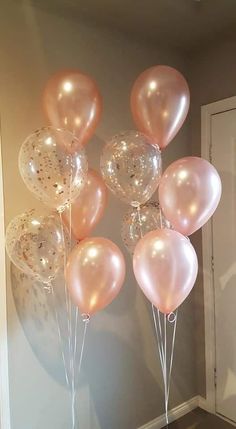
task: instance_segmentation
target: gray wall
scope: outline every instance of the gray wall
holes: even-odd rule
[[[98,167],[99,154],[104,141],[118,131],[133,128],[129,107],[129,94],[133,81],[142,70],[156,63],[170,64],[185,73],[186,65],[178,53],[138,43],[119,34],[86,23],[78,22],[69,17],[65,18],[31,8],[27,2],[14,2],[7,0],[1,2],[0,31],[0,99],[6,224],[14,216],[28,208],[40,206],[25,188],[18,173],[17,158],[20,145],[29,133],[44,124],[40,103],[41,92],[46,81],[53,72],[61,68],[77,67],[91,75],[97,80],[104,98],[103,118],[96,135],[87,147],[90,165]],[[163,397],[159,363],[153,334],[150,307],[136,286],[131,267],[131,261],[120,240],[120,222],[126,207],[111,196],[106,214],[96,233],[112,239],[121,247],[126,256],[127,274],[125,285],[119,297],[109,308],[95,316],[90,329],[78,396],[80,408],[81,427],[97,429],[135,429],[163,413]],[[7,290],[9,350],[10,390],[12,429],[58,428],[63,429],[70,427],[69,396],[65,388],[58,381],[57,367],[50,371],[41,358],[40,343],[32,350],[17,316],[11,290],[10,274],[8,275]],[[175,406],[196,395],[194,324],[194,299],[190,296],[181,308],[178,327],[170,406]],[[191,152],[188,136],[189,127],[188,122],[164,154],[166,164]]]
[[[192,148],[192,155],[201,156],[201,106],[219,100],[236,95],[236,60],[235,56],[236,46],[236,40],[227,40],[227,39],[212,45],[203,47],[199,51],[193,52],[189,58],[188,73],[191,91],[190,129],[190,140]],[[195,288],[196,344],[197,356],[196,362],[197,368],[198,392],[204,396],[205,394],[205,357],[204,340],[205,336],[204,329],[204,310],[203,287],[202,275],[203,271],[202,262],[202,241],[201,230],[192,236],[192,241],[198,253],[200,269],[198,279]]]

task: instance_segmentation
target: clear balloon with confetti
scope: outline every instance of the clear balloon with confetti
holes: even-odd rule
[[[87,159],[84,149],[81,147],[75,151],[73,150],[76,138],[71,132],[50,127],[46,127],[36,131],[25,140],[21,147],[19,155],[19,169],[23,180],[28,189],[40,200],[47,205],[62,212],[66,206],[79,195],[84,185],[87,175],[88,166]]]
[[[29,211],[14,218],[7,227],[6,234],[6,249],[9,257],[14,264],[22,271],[36,280],[43,282],[45,284],[49,284],[53,280],[64,264],[65,253],[69,243],[68,234],[62,224],[58,214],[50,214],[45,216],[37,215],[34,209]]]
[[[159,228],[170,228],[171,226],[164,216],[161,210],[159,203],[154,201],[151,201],[144,205],[139,208],[130,208],[125,214],[123,218],[121,230],[121,236],[124,244],[129,252],[133,254],[136,246],[139,240],[146,234],[151,231],[155,230]]]
[[[160,181],[161,173],[161,153],[157,146],[152,145],[150,139],[143,134],[137,131],[126,131],[115,136],[105,145],[101,158],[101,171],[106,184],[111,191],[119,198],[123,201],[136,207],[147,202],[156,190]]]

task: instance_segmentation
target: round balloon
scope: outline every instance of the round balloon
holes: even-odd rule
[[[36,280],[49,284],[63,266],[65,251],[68,241],[66,237],[66,233],[61,224],[58,214],[53,214],[46,216],[38,216],[33,209],[14,218],[7,227],[6,234],[6,249],[9,257],[14,264],[22,271]]]
[[[86,156],[84,150],[80,149],[76,152],[70,153],[64,143],[67,142],[68,146],[74,142],[75,138],[69,131],[56,129],[51,127],[47,127],[36,131],[25,140],[21,147],[19,155],[19,167],[22,178],[28,189],[40,200],[51,207],[61,211],[65,208],[65,206],[78,196],[82,189],[86,179],[88,166]]]
[[[110,190],[119,198],[123,201],[130,204],[135,207],[145,203],[149,200],[157,188],[161,174],[161,154],[158,148],[152,144],[148,137],[137,131],[127,131],[114,136],[111,140],[104,148],[101,158],[101,169],[104,180]]]
[[[221,180],[214,166],[204,159],[196,157],[186,157],[176,161],[169,166],[164,173],[161,180],[159,190],[159,199],[161,207],[166,217],[171,223],[174,229],[185,235],[190,235],[203,226],[213,214],[217,207],[221,196]]]
[[[81,240],[89,236],[94,227],[95,227],[103,216],[107,201],[107,189],[104,182],[100,176],[96,171],[89,168],[86,182],[78,198],[73,201],[70,208],[66,208],[62,215],[67,227],[71,227],[73,235],[77,240]]]
[[[150,68],[144,71],[137,79],[132,89],[131,96],[131,108],[134,120],[139,130],[143,132],[151,138],[153,142],[156,142],[161,149],[164,149],[173,139],[183,124],[187,115],[189,109],[190,99],[189,87],[184,77],[174,68],[162,65],[158,65]]]
[[[193,287],[195,282],[198,270],[198,263],[195,251],[189,240],[178,232],[170,229],[160,229],[155,231],[150,232],[143,238],[139,241],[135,249],[133,263],[134,274],[139,285],[148,299],[164,314],[168,314],[176,310],[189,294]]]
[[[66,271],[66,280],[69,291],[75,303],[82,314],[86,314],[90,316],[96,312],[104,308],[113,301],[119,292],[123,284],[125,276],[125,263],[123,255],[117,246],[111,241],[104,238],[96,237],[94,238],[88,238],[82,241],[74,248],[69,256]]]
[[[102,99],[96,83],[93,79],[77,70],[69,70],[59,72],[52,76],[49,80],[45,88],[43,96],[43,104],[46,115],[52,126],[70,130],[77,138],[74,143],[73,147],[76,151],[79,144],[85,145],[93,134],[101,116],[102,106]]]
[[[161,228],[171,228],[170,224],[165,218],[161,211],[159,203],[155,202],[149,202],[142,206],[138,209],[134,208],[130,208],[124,217],[122,223],[121,236],[124,243],[128,251],[133,254],[136,246],[139,240],[145,235],[149,232]]]

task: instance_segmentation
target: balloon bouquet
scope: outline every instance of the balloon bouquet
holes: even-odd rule
[[[55,74],[47,83],[43,96],[45,113],[51,125],[36,131],[25,140],[21,147],[19,155],[19,171],[26,186],[36,197],[50,208],[52,212],[46,215],[40,215],[33,209],[14,218],[7,227],[6,236],[6,249],[13,264],[24,273],[41,283],[46,293],[53,296],[55,319],[57,323],[66,383],[71,391],[72,428],[77,428],[75,403],[76,395],[77,327],[79,310],[84,322],[84,330],[80,355],[78,373],[80,372],[87,326],[91,316],[108,305],[118,294],[123,284],[125,276],[125,263],[123,255],[117,246],[108,239],[100,237],[88,237],[103,215],[107,199],[107,189],[100,175],[88,167],[84,146],[92,135],[100,119],[102,107],[102,100],[95,82],[89,77],[78,71],[68,71]],[[64,349],[62,328],[55,299],[57,283],[62,270],[65,276],[65,306],[67,317],[67,340],[68,354]],[[73,329],[72,320],[76,321]]]
[[[190,99],[189,89],[186,80],[177,70],[166,66],[154,66],[141,74],[134,83],[131,94],[131,109],[133,117],[139,131],[127,131],[116,136],[105,146],[101,158],[101,171],[106,184],[117,197],[131,205],[123,220],[121,234],[125,245],[133,256],[133,271],[138,284],[152,305],[152,310],[164,384],[166,422],[168,426],[168,405],[178,309],[193,288],[198,273],[198,263],[196,253],[188,237],[204,225],[213,214],[219,202],[221,194],[221,180],[215,168],[206,160],[196,157],[186,157],[173,162],[162,175],[161,168],[161,153],[173,139],[185,121],[189,109]],[[159,202],[147,202],[158,187]],[[170,330],[171,340],[168,345],[167,334]]]
[[[95,171],[89,169],[84,147],[92,135],[100,119],[102,107],[101,97],[95,82],[89,77],[78,71],[68,70],[54,75],[47,84],[43,96],[44,107],[50,126],[37,131],[27,138],[20,149],[19,160],[20,173],[28,189],[40,200],[51,208],[52,212],[46,216],[38,216],[33,209],[13,219],[6,231],[6,246],[9,257],[20,270],[41,282],[46,291],[54,296],[57,275],[63,267],[65,278],[65,304],[68,320],[68,347],[70,354],[69,369],[62,349],[62,355],[67,383],[71,389],[72,399],[72,428],[76,428],[75,401],[76,328],[72,333],[72,312],[76,312],[76,324],[79,310],[85,323],[79,364],[80,371],[87,326],[91,316],[111,303],[121,289],[125,275],[125,264],[123,255],[117,246],[106,238],[90,237],[91,232],[103,215],[106,204],[106,186],[119,198],[131,206],[123,221],[121,235],[126,246],[133,255],[133,270],[138,284],[151,303],[165,389],[165,411],[168,425],[168,404],[178,308],[188,295],[193,287],[197,276],[198,266],[196,253],[187,236],[201,228],[214,212],[219,202],[221,193],[221,181],[214,167],[205,160],[195,157],[187,157],[172,163],[162,175],[161,152],[173,139],[183,124],[189,109],[189,88],[183,76],[175,69],[165,66],[155,66],[142,73],[135,82],[131,95],[131,109],[138,131],[126,131],[115,136],[105,145],[101,157],[101,170],[104,181]],[[167,337],[168,324],[173,327],[169,361]],[[159,202],[148,201],[158,188]],[[55,318],[59,320],[55,305]],[[61,331],[58,325],[59,338]]]

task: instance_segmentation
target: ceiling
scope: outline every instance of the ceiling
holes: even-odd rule
[[[157,44],[161,43],[169,46],[187,51],[200,47],[202,44],[213,43],[223,37],[231,36],[236,37],[236,0],[31,0],[31,2],[52,12],[56,12],[63,15],[70,15],[77,19],[85,18],[94,21],[99,24],[108,26],[141,39]]]

